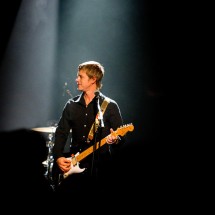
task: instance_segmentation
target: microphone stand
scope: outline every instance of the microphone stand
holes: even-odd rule
[[[101,140],[101,136],[102,128],[104,128],[103,113],[102,113],[99,101],[99,92],[95,92],[96,101],[97,105],[97,114],[95,119],[95,123],[94,130],[95,128],[94,137],[93,154],[92,163],[91,174],[93,174],[93,172],[94,166],[93,168],[94,160],[95,160],[94,157],[94,153],[95,151],[100,148]],[[99,160],[99,152],[98,150],[97,157],[97,163]],[[98,170],[96,167],[96,179],[98,175]],[[97,147],[97,142],[98,136],[100,140],[98,144],[98,148]]]

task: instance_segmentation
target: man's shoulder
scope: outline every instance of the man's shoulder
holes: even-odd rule
[[[77,101],[80,100],[81,96],[82,95],[78,95],[70,99],[73,101]]]
[[[117,104],[117,102],[113,99],[101,93],[100,95],[101,95],[102,100],[106,100],[109,104]]]
[[[81,95],[76,95],[78,96],[74,96],[74,97],[69,99],[67,102],[68,105],[71,104],[79,102],[81,98]]]

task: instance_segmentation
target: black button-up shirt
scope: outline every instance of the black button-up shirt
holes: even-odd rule
[[[71,131],[71,136],[72,146],[80,146],[81,150],[85,149],[89,147],[94,143],[105,137],[110,134],[110,128],[113,128],[114,132],[118,128],[123,125],[123,122],[120,110],[118,105],[115,101],[111,99],[107,107],[103,116],[104,127],[98,130],[100,131],[99,135],[94,134],[94,138],[96,135],[96,140],[92,139],[89,144],[88,135],[93,124],[98,111],[96,97],[86,106],[84,98],[82,93],[74,98],[69,100],[65,105],[55,133],[55,141],[53,149],[53,155],[55,160],[60,157],[65,156],[63,152],[69,134]],[[105,144],[101,149],[101,151],[108,151],[113,150],[108,147],[115,148],[116,146]],[[100,107],[105,97],[100,91],[99,97],[99,101]],[[122,137],[121,141],[122,143],[124,139]],[[71,151],[74,155],[76,152]]]

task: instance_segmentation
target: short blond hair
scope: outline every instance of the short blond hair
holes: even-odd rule
[[[87,75],[90,78],[94,78],[95,76],[96,80],[96,83],[97,89],[101,89],[102,87],[102,79],[104,75],[105,69],[104,71],[104,67],[98,62],[94,61],[88,61],[81,63],[78,67],[78,71],[83,70],[85,70]]]

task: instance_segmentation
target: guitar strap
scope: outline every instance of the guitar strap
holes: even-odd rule
[[[97,113],[95,121],[92,125],[88,135],[87,141],[89,144],[90,140],[92,140],[95,132],[97,131],[99,122],[98,118],[98,114],[100,113]],[[102,102],[101,109],[103,116],[104,114],[104,113],[106,109],[108,104],[109,104],[110,100],[108,97],[105,97],[104,101]]]

